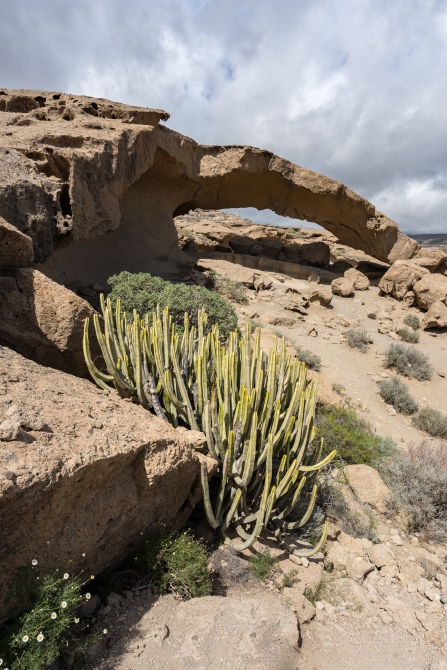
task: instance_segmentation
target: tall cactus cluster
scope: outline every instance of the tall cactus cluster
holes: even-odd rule
[[[142,319],[135,311],[131,320],[123,313],[118,299],[114,310],[110,301],[101,299],[105,327],[102,331],[98,315],[94,315],[94,327],[107,369],[107,374],[97,368],[91,357],[89,343],[89,319],[85,320],[84,353],[91,376],[101,388],[110,389],[112,384],[122,397],[135,397],[145,407],[174,426],[183,425],[203,432],[206,436],[209,455],[219,462],[218,481],[212,481],[211,496],[206,466],[202,465],[202,485],[205,510],[209,523],[226,538],[230,528],[238,534],[240,541],[232,544],[239,552],[250,547],[266,526],[273,530],[280,546],[290,549],[283,534],[303,527],[312,514],[317,494],[317,473],[334,458],[336,451],[321,459],[323,443],[312,445],[315,432],[314,421],[318,381],[308,381],[305,364],[287,353],[284,340],[277,340],[266,355],[261,348],[261,332],[259,327],[252,336],[250,323],[241,338],[237,331],[231,332],[227,345],[221,345],[217,323],[207,332],[207,313],[199,311],[197,328],[190,324],[186,313],[181,339],[167,307],[161,314],[160,309]],[[288,523],[287,519],[302,497],[306,499],[307,509],[299,520]],[[327,526],[325,522],[321,540],[312,549],[300,551],[300,555],[308,556],[320,550],[326,540]]]

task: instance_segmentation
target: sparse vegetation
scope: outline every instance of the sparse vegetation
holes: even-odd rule
[[[163,310],[168,305],[174,322],[181,334],[184,321],[184,312],[188,313],[191,324],[197,325],[197,314],[200,309],[205,309],[208,314],[208,331],[216,323],[218,323],[222,339],[227,339],[230,332],[237,327],[237,316],[233,306],[228,303],[222,296],[203,287],[180,284],[173,284],[158,277],[154,277],[147,273],[133,274],[126,271],[108,278],[108,284],[113,287],[109,297],[114,304],[117,298],[121,298],[121,307],[131,317],[134,309],[142,316],[155,310],[158,303]]]
[[[343,460],[349,464],[361,464],[373,465],[394,451],[396,447],[391,438],[384,439],[376,435],[369,424],[358,416],[353,408],[343,408],[323,403],[317,403],[315,423],[317,429],[316,434],[316,441],[324,437],[324,449],[329,453],[336,446],[337,452]]]
[[[373,312],[367,314],[368,318],[373,319],[371,320],[376,320],[377,318],[377,314]]]
[[[413,414],[417,411],[418,407],[417,403],[410,394],[407,386],[397,377],[394,377],[389,380],[383,380],[379,382],[379,391],[381,396],[386,403],[393,406],[399,413],[409,415]]]
[[[269,578],[278,562],[277,558],[272,556],[269,551],[265,551],[264,553],[251,556],[248,560],[251,572],[258,580],[264,581]]]
[[[148,566],[161,569],[162,575],[160,582],[161,590],[170,592],[183,600],[210,595],[212,590],[211,579],[207,567],[207,553],[203,544],[199,541],[194,539],[189,532],[171,533],[172,534],[160,538],[159,542],[152,546],[147,555]]]
[[[420,321],[418,317],[416,315],[412,314],[408,314],[404,319],[404,324],[410,327],[414,330],[418,330],[420,327]]]
[[[17,603],[17,610],[22,610],[18,616],[14,616],[1,626],[0,637],[0,652],[5,669],[16,670],[40,670],[56,661],[62,652],[73,652],[84,648],[93,639],[77,614],[77,608],[91,598],[89,593],[83,594],[82,589],[85,584],[79,577],[71,575],[63,569],[50,571],[40,567],[34,558],[31,568],[24,568],[19,571],[14,587],[14,598]]]
[[[247,294],[247,289],[244,285],[229,278],[218,274],[212,271],[208,274],[207,279],[206,288],[207,288],[217,293],[226,299],[236,303],[245,305],[249,302]]]
[[[415,330],[407,328],[402,328],[398,330],[397,329],[397,333],[401,338],[403,341],[410,343],[418,343],[419,341],[419,335]]]
[[[297,356],[299,360],[305,363],[308,368],[312,370],[319,371],[321,367],[321,357],[315,354],[308,349],[304,349],[297,347]]]
[[[381,464],[380,472],[393,494],[393,507],[396,512],[403,511],[408,521],[409,532],[421,532],[427,539],[444,543],[447,539],[447,444],[433,445],[423,441],[419,446],[411,446],[406,450],[400,450]]]
[[[434,437],[447,438],[447,416],[438,410],[426,407],[418,411],[412,419],[414,425],[419,429]]]
[[[433,369],[427,356],[421,352],[417,351],[414,347],[406,347],[400,344],[393,344],[385,351],[385,356],[384,367],[395,369],[398,373],[411,378],[413,377],[419,381],[426,380],[431,380]]]
[[[352,348],[356,348],[364,353],[367,351],[370,340],[368,335],[365,330],[355,330],[351,329],[346,332],[345,336],[348,344]]]

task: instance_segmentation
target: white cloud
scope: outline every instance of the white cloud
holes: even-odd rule
[[[205,143],[248,144],[264,147],[295,162],[338,179],[371,200],[380,209],[397,220],[403,231],[447,231],[447,113],[447,14],[444,0],[300,0],[163,0],[106,0],[67,2],[63,0],[2,0],[0,11],[0,84],[10,87],[66,90],[165,109],[171,113],[170,126]]]

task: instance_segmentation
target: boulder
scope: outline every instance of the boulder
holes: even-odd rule
[[[330,286],[319,284],[315,285],[310,285],[309,287],[302,290],[301,294],[308,302],[312,303],[317,302],[321,305],[326,307],[329,306],[332,300],[333,294]]]
[[[32,558],[50,566],[69,565],[72,573],[96,574],[123,559],[131,543],[138,541],[142,534],[162,528],[182,527],[192,510],[189,494],[200,480],[199,458],[192,446],[171,426],[138,405],[122,400],[113,392],[102,391],[90,382],[38,364],[24,358],[10,349],[0,346],[0,423],[4,420],[10,407],[16,404],[24,416],[41,417],[41,429],[21,430],[14,441],[0,442],[0,594],[0,615],[13,605],[9,592],[12,576],[19,567],[29,565]]]
[[[425,315],[422,321],[422,328],[425,329],[443,327],[447,327],[447,305],[443,302],[437,301],[432,303]]]
[[[201,271],[215,272],[216,274],[224,276],[249,288],[254,288],[254,282],[255,276],[260,273],[255,273],[253,269],[247,268],[241,265],[223,260],[220,260],[212,258],[208,259],[203,257],[198,260],[197,266]]]
[[[436,302],[440,302],[447,303],[447,277],[439,274],[425,274],[419,281],[414,284],[413,288],[416,298],[418,306],[424,309],[428,309]]]
[[[372,563],[379,569],[388,566],[395,565],[395,560],[390,551],[382,544],[378,544],[371,546],[368,550],[368,555]]]
[[[330,246],[323,242],[298,243],[297,242],[292,245],[287,245],[284,252],[286,257],[285,260],[288,262],[314,266],[324,268],[328,268],[330,259]]]
[[[28,267],[33,261],[34,255],[32,239],[27,235],[23,233],[6,221],[0,215],[0,268],[7,268]]]
[[[25,268],[14,270],[6,276],[0,276],[0,342],[9,346],[23,355],[45,365],[79,376],[89,377],[82,349],[82,336],[85,317],[91,317],[95,312],[89,303],[35,269]],[[97,357],[100,353],[95,339],[91,337],[92,354]]]
[[[344,273],[344,277],[353,283],[355,290],[367,290],[370,285],[370,280],[361,272],[354,268],[351,268]]]
[[[326,558],[328,562],[332,564],[335,570],[346,570],[346,563],[348,559],[349,553],[348,549],[339,542],[335,542],[328,549]]]
[[[333,294],[338,295],[342,297],[350,297],[354,295],[355,291],[353,282],[348,279],[344,277],[342,277],[332,281],[331,284]]]
[[[385,514],[388,509],[388,501],[391,495],[389,488],[383,482],[377,470],[367,465],[362,464],[346,465],[345,470],[346,475],[358,498],[361,502],[366,503],[375,511]]]
[[[298,622],[301,624],[307,623],[315,616],[316,610],[313,604],[301,593],[299,589],[292,587],[285,587],[282,592],[285,599],[290,603],[292,610],[296,612]]]
[[[409,261],[403,260],[397,260],[387,271],[380,280],[379,284],[379,288],[383,293],[391,295],[401,301],[404,297],[424,275],[430,275],[429,270]]]
[[[420,256],[422,257],[417,256],[412,258],[411,261],[416,264],[427,269],[432,273],[436,271],[440,264],[442,263],[443,259],[439,259],[427,256]]]
[[[261,256],[272,259],[277,259],[279,255],[284,248],[283,244],[280,240],[272,238],[261,238],[254,240],[252,237],[235,235],[229,240],[229,245],[234,252],[240,254],[245,254],[257,256]]]
[[[433,272],[438,271],[439,267],[447,260],[447,254],[440,249],[420,248],[412,259],[414,261]],[[424,262],[419,262],[422,260]]]
[[[348,557],[346,565],[346,570],[348,577],[360,583],[362,583],[367,574],[373,571],[374,567],[372,563],[359,556],[355,556],[351,554]]]

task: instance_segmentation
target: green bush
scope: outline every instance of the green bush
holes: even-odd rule
[[[411,378],[413,377],[420,381],[425,380],[431,380],[433,369],[427,356],[417,350],[413,347],[406,347],[400,344],[393,344],[385,351],[385,356],[384,367],[395,369],[398,373]]]
[[[249,302],[247,294],[247,289],[244,285],[229,278],[218,274],[212,270],[207,277],[206,288],[210,289],[230,301],[245,305]]]
[[[266,551],[261,554],[256,554],[248,559],[250,570],[253,575],[259,580],[264,581],[269,578],[278,562],[278,558],[271,556],[270,551]]]
[[[413,424],[419,429],[435,437],[447,438],[447,415],[444,414],[437,410],[429,408],[424,408],[419,410],[412,420]]]
[[[200,541],[194,539],[188,530],[150,538],[145,542],[142,552],[137,553],[146,561],[148,570],[155,575],[155,580],[160,584],[161,590],[170,592],[184,600],[210,595],[212,590],[211,581],[207,566],[207,550]]]
[[[0,638],[0,652],[5,670],[40,670],[56,661],[59,657],[62,651],[67,652],[78,650],[86,646],[92,638],[85,635],[86,631],[76,615],[78,607],[90,598],[90,594],[82,594],[83,582],[77,577],[70,575],[62,570],[56,570],[49,573],[37,566],[37,561],[33,561],[33,567],[20,570],[14,590],[19,607],[25,607],[25,611],[17,617],[10,619],[3,625]],[[83,634],[84,640],[79,636]]]
[[[393,406],[399,413],[410,415],[415,413],[419,407],[416,402],[409,393],[408,388],[398,377],[395,377],[390,380],[382,380],[379,384],[379,391],[381,396],[386,403]]]
[[[441,542],[447,542],[447,444],[433,445],[423,442],[418,446],[411,446],[406,450],[400,450],[381,464],[380,471],[382,476],[392,492],[393,497],[391,510],[404,513],[407,520],[410,532],[421,532],[426,539]]]
[[[398,330],[397,329],[397,333],[401,338],[403,341],[410,343],[418,343],[419,341],[419,335],[415,330],[406,328],[402,328]]]
[[[343,408],[323,403],[318,403],[316,413],[316,442],[324,436],[324,448],[327,454],[335,447],[340,457],[349,464],[362,464],[373,465],[394,451],[396,446],[390,438],[384,439],[376,435],[369,424],[358,416],[352,408]]]
[[[416,330],[420,328],[420,321],[418,317],[416,315],[412,314],[408,314],[404,319],[404,324],[410,327],[414,330]]]
[[[345,336],[348,344],[352,348],[357,348],[363,353],[367,351],[369,343],[369,337],[365,330],[355,330],[351,329],[346,332]]]
[[[208,331],[215,323],[219,323],[219,327],[222,338],[226,339],[231,331],[237,329],[237,316],[234,308],[219,295],[203,287],[180,284],[173,284],[158,277],[154,277],[147,273],[132,274],[128,272],[122,272],[109,278],[108,283],[112,288],[109,298],[114,302],[120,297],[122,309],[131,315],[134,309],[142,316],[148,312],[154,311],[158,303],[163,310],[168,305],[174,321],[177,325],[179,332],[182,332],[184,320],[184,312],[188,313],[191,324],[197,325],[197,314],[200,309],[205,309],[208,314]]]

